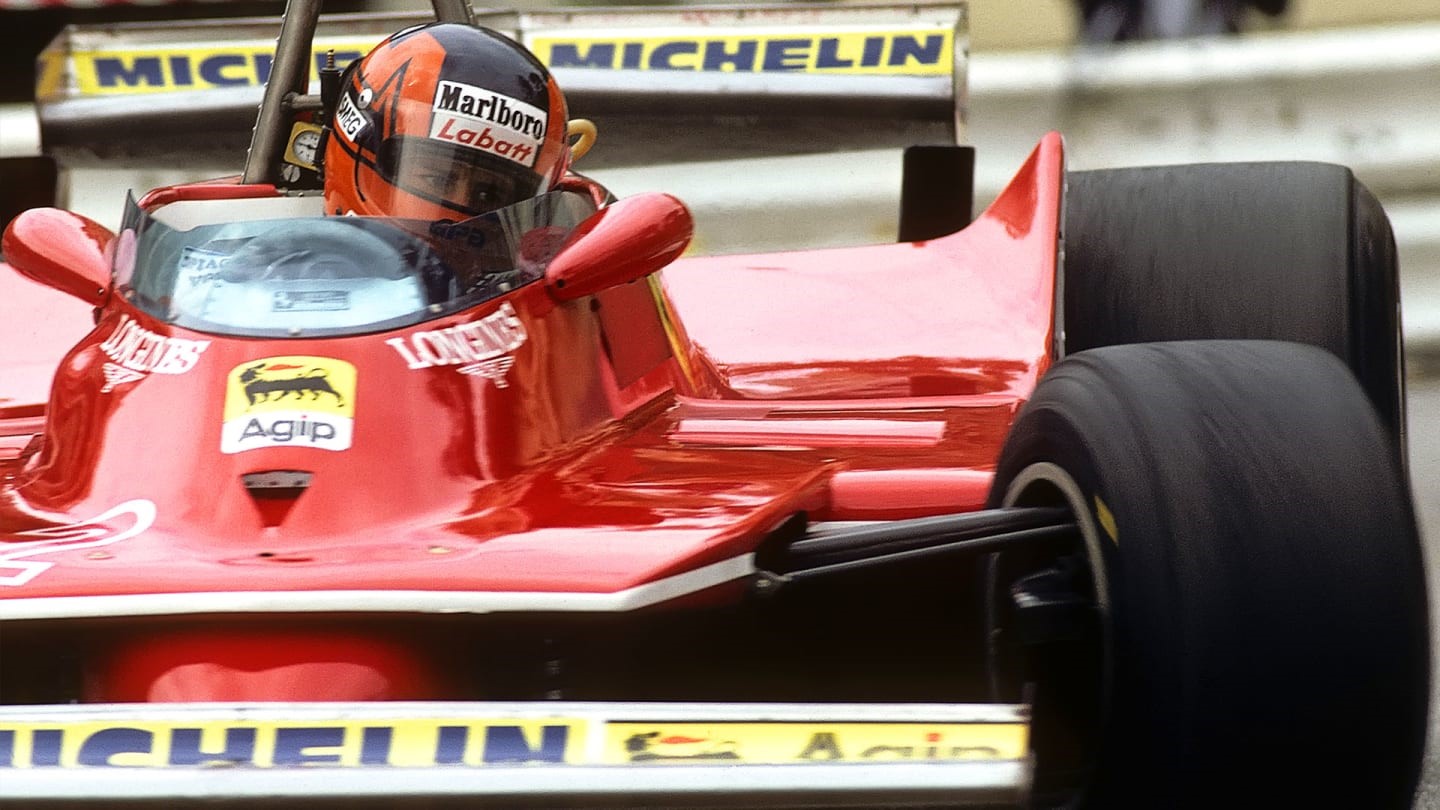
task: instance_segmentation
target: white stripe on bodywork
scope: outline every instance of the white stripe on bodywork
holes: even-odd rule
[[[0,573],[0,586],[22,586],[56,564],[48,561],[21,561],[22,558],[49,553],[95,548],[112,544],[141,534],[153,525],[156,515],[155,505],[151,501],[138,499],[123,503],[87,521],[17,533],[17,537],[38,539],[0,542],[0,572],[11,571],[16,573],[6,574]],[[116,532],[104,525],[108,521],[126,514],[133,516],[134,522],[130,528]]]
[[[0,621],[170,615],[276,613],[397,613],[478,614],[505,612],[551,612],[596,613],[625,612],[668,601],[754,574],[754,554],[746,554],[674,576],[611,593],[390,590],[240,591],[20,598],[0,600]]]

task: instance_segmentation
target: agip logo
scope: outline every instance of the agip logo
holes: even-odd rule
[[[227,378],[222,433],[221,452],[231,454],[267,447],[299,446],[334,451],[348,450],[352,442],[357,372],[352,364],[337,359],[311,356],[279,356],[249,361],[233,368]]]

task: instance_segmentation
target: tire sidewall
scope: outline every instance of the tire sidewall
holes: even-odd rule
[[[1428,626],[1419,542],[1407,491],[1376,416],[1341,362],[1314,347],[1253,341],[1217,341],[1113,347],[1076,355],[1052,369],[1018,417],[997,468],[991,505],[1057,505],[1026,502],[1011,486],[1037,465],[1052,464],[1072,480],[1085,518],[1104,528],[1089,546],[1091,566],[1105,570],[1111,655],[1110,699],[1091,796],[1093,806],[1217,806],[1248,790],[1258,806],[1309,796],[1322,807],[1332,800],[1374,807],[1403,806],[1419,767],[1428,694]],[[1368,732],[1390,738],[1349,756],[1345,779],[1299,783],[1299,777]]]

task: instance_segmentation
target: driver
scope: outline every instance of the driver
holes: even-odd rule
[[[425,220],[461,220],[517,203],[551,190],[566,174],[570,155],[566,101],[546,68],[526,49],[496,31],[454,23],[432,23],[403,30],[387,38],[345,72],[325,153],[324,199],[327,213],[384,216]]]

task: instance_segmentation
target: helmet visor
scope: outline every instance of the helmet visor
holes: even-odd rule
[[[462,213],[475,215],[498,209],[532,197],[540,192],[540,176],[512,161],[486,154],[474,149],[456,146],[427,138],[396,136],[383,141],[378,157],[378,168],[382,176],[403,191]]]

